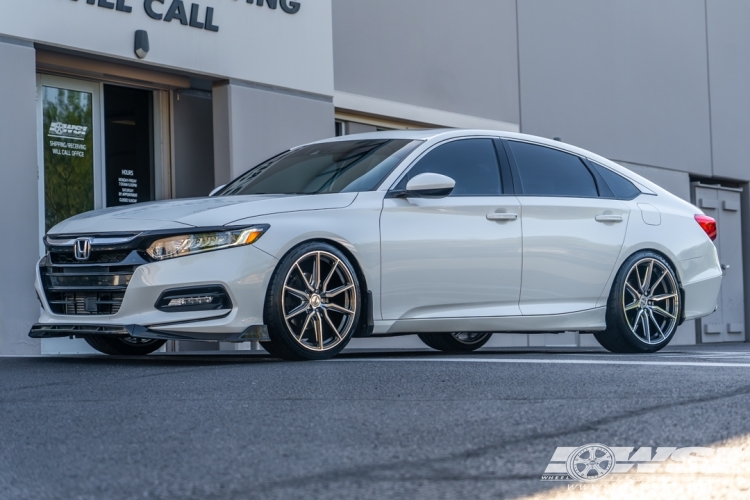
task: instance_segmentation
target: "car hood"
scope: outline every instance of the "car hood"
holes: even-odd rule
[[[239,220],[278,213],[343,208],[350,205],[356,197],[356,193],[339,193],[318,195],[267,195],[212,197],[151,202],[92,211],[75,216],[57,225],[50,230],[49,234],[65,234],[109,232],[140,231],[179,228],[219,226],[228,225]]]

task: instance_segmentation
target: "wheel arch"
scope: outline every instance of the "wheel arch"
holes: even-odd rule
[[[666,252],[660,249],[648,246],[645,246],[632,249],[621,259],[620,264],[612,274],[607,293],[603,296],[606,300],[605,304],[609,304],[609,299],[614,291],[614,285],[616,278],[620,273],[629,259],[641,252],[649,252],[657,254],[665,260],[671,267],[675,273],[679,295],[680,304],[684,304],[684,299],[685,295],[680,268],[676,263],[675,259]],[[678,327],[685,321],[685,309],[683,305],[679,309],[679,316]]]
[[[312,243],[323,243],[334,247],[345,255],[352,265],[357,276],[360,286],[360,294],[364,305],[369,289],[367,279],[361,264],[356,257],[353,252],[340,242],[333,239],[322,237],[317,237],[304,240],[297,243],[291,247],[279,258],[273,271],[270,275],[273,275],[288,255],[300,246]],[[270,279],[266,286],[266,295],[268,294],[272,285],[272,280]],[[366,318],[367,314],[362,314],[360,318]],[[264,302],[263,313],[265,318],[265,304]]]

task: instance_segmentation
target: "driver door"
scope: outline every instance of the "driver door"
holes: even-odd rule
[[[439,199],[385,197],[381,218],[381,254],[382,264],[381,303],[383,320],[508,316],[519,315],[522,261],[521,205],[508,185],[504,191],[498,152],[491,138],[473,138],[456,140],[440,144],[425,154],[395,186],[394,191],[403,190],[410,179],[421,173],[432,172],[451,177],[457,184],[449,196]]]

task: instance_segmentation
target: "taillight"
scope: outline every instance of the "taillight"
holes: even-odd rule
[[[706,233],[713,242],[717,236],[717,225],[715,220],[711,217],[704,215],[694,215],[696,221]]]

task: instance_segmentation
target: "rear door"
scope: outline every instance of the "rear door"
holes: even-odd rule
[[[521,295],[519,305],[523,315],[561,314],[594,308],[615,266],[624,240],[630,210],[623,202],[616,199],[599,174],[580,157],[560,150],[532,143],[508,140],[504,144],[514,170],[517,194],[522,208],[523,244],[523,266]]]

